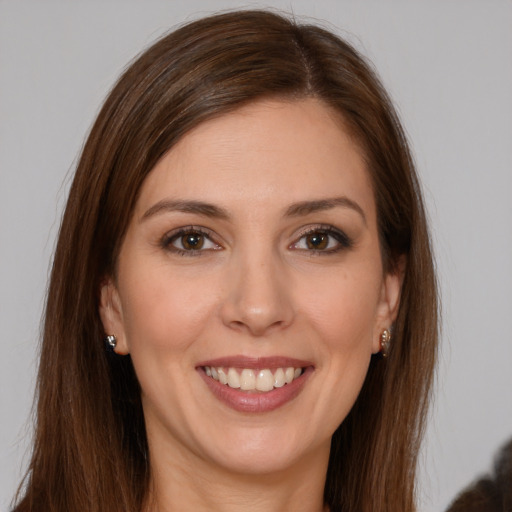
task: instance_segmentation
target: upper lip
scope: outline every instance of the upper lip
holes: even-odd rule
[[[283,356],[259,357],[250,357],[238,355],[205,360],[197,364],[197,367],[228,367],[254,369],[263,369],[284,368],[288,367],[301,368],[313,366],[311,362],[306,360],[301,360],[294,358]]]

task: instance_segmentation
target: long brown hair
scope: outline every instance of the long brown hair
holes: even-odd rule
[[[373,358],[362,391],[348,417],[334,433],[324,498],[333,511],[411,512],[414,508],[414,487],[417,455],[428,405],[437,346],[437,294],[430,243],[421,194],[408,145],[394,109],[372,68],[349,44],[322,28],[298,23],[266,11],[240,11],[208,17],[189,24],[162,38],[147,50],[125,71],[107,98],[84,147],[71,188],[58,239],[47,300],[38,380],[37,415],[33,455],[15,511],[101,512],[118,510],[140,512],[147,494],[149,478],[148,451],[138,383],[129,356],[121,357],[105,352],[104,334],[98,311],[98,292],[103,278],[115,274],[116,259],[142,183],[159,159],[187,132],[205,120],[264,97],[302,98],[315,96],[340,114],[363,148],[376,199],[382,252],[388,272],[396,272],[399,259],[406,260],[399,314],[393,330],[393,340],[388,359]]]

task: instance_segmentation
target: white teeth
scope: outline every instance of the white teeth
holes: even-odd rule
[[[243,390],[251,390],[255,389],[256,385],[256,378],[254,374],[254,371],[250,369],[243,369],[240,376],[240,388]]]
[[[227,384],[228,382],[228,377],[225,372],[223,368],[217,368],[218,378],[219,382],[220,382],[223,384]]]
[[[237,372],[234,368],[229,368],[228,373],[228,383],[227,381],[228,386],[235,389],[240,388],[240,378]]]
[[[274,377],[269,369],[259,370],[256,381],[256,389],[260,391],[268,391],[272,390],[274,386],[273,387]]]
[[[241,389],[245,391],[250,391],[257,390],[263,392],[267,392],[291,383],[295,379],[301,376],[303,372],[302,368],[295,368],[291,367],[283,368],[277,368],[273,374],[271,369],[261,369],[256,372],[252,369],[241,369],[240,373],[235,368],[213,367],[204,366],[204,370],[207,376],[213,378],[221,383],[235,389]]]
[[[278,388],[284,386],[286,382],[285,378],[285,374],[282,368],[278,368],[275,373],[274,376],[274,387]]]

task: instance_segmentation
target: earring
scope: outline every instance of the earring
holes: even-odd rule
[[[113,352],[114,352],[117,344],[117,340],[115,335],[107,335],[105,338],[105,344],[108,351]]]
[[[381,334],[380,339],[380,352],[382,356],[382,357],[386,358],[388,356],[390,345],[391,338],[391,334],[389,330],[388,329],[384,329]]]

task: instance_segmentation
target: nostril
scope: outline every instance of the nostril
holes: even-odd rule
[[[242,330],[245,328],[245,324],[241,321],[232,321],[230,324],[232,328],[234,328],[237,330]]]
[[[226,295],[222,297],[220,312],[222,322],[231,329],[240,332],[246,332],[254,336],[262,336],[277,329],[282,329],[292,322],[294,316],[291,297],[289,295],[289,289],[279,283],[279,279],[268,276],[258,276],[258,280],[251,272],[243,274],[239,270],[236,278],[227,289]]]
[[[241,320],[233,320],[228,324],[230,328],[238,332],[245,332],[254,336],[264,336],[276,330],[282,329],[287,326],[287,322],[280,320],[272,322],[265,322],[267,321],[260,322],[253,319],[247,319],[247,321]]]

